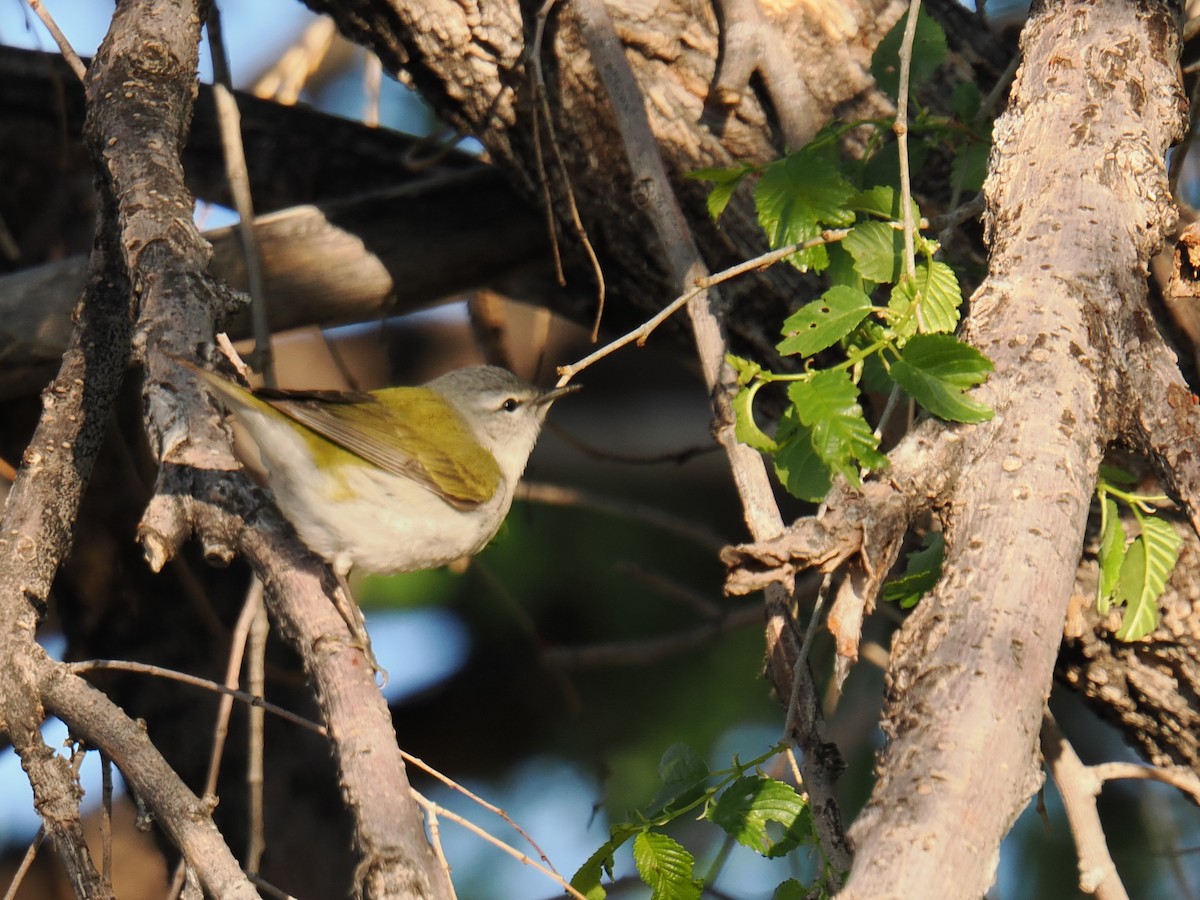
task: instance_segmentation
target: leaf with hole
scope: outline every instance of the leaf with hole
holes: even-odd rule
[[[783,355],[798,354],[807,357],[836,343],[857,327],[873,308],[870,298],[860,290],[845,286],[837,285],[826,291],[820,299],[807,304],[787,319],[783,326],[784,340],[778,344],[777,349]]]
[[[775,858],[785,855],[813,835],[812,813],[807,803],[791,786],[777,780],[759,776],[743,776],[730,785],[706,814],[707,818],[721,827],[738,842],[768,858]]]

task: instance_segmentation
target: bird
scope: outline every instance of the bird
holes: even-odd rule
[[[352,569],[379,574],[408,572],[439,567],[479,552],[499,531],[551,404],[579,385],[540,390],[497,366],[475,366],[453,370],[420,386],[385,388],[369,392],[354,391],[249,389],[225,376],[180,359],[217,396],[255,440],[277,504],[308,548],[328,562],[342,582]]]

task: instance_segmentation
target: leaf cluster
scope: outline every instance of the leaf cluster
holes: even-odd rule
[[[651,804],[629,820],[611,825],[609,840],[599,847],[574,875],[570,884],[591,900],[602,900],[608,895],[601,881],[606,875],[611,879],[615,852],[632,839],[634,861],[640,878],[650,887],[652,900],[699,900],[705,881],[695,875],[696,860],[693,854],[663,830],[672,822],[687,816],[715,824],[731,838],[767,858],[779,858],[802,846],[817,847],[810,806],[790,785],[763,775],[756,768],[780,752],[778,747],[744,765],[735,758],[730,768],[713,772],[690,747],[678,743],[667,750],[659,764],[660,792]],[[793,879],[784,883],[774,895],[778,898],[827,895],[828,871],[817,885],[803,887]]]
[[[979,351],[954,337],[964,297],[953,269],[938,258],[938,241],[917,232],[912,235],[912,259],[906,257],[902,199],[894,187],[872,181],[883,173],[870,158],[846,161],[839,156],[839,141],[848,129],[869,125],[881,136],[890,122],[830,125],[802,149],[767,165],[702,170],[693,176],[713,183],[708,210],[718,220],[738,186],[750,178],[759,221],[773,250],[791,250],[786,261],[801,270],[827,274],[830,286],[820,297],[802,306],[782,324],[778,353],[802,359],[800,373],[774,373],[749,360],[730,356],[740,389],[733,401],[739,439],[772,457],[777,475],[789,492],[805,501],[820,502],[838,475],[857,487],[863,471],[883,468],[888,461],[879,450],[880,435],[867,422],[860,399],[865,381],[877,392],[901,391],[934,415],[952,422],[977,423],[992,417],[991,409],[968,395],[994,367]],[[921,18],[913,62],[913,85],[932,75],[946,54],[945,36],[934,20]],[[764,384],[786,382],[788,402],[773,437],[760,428],[753,415],[754,398]],[[872,70],[882,86],[893,85],[902,22],[878,48]],[[986,145],[963,124],[917,116],[930,135],[963,134]],[[974,96],[955,96],[956,108],[965,116],[979,115],[978,91]],[[911,200],[910,222],[921,223],[919,204]]]

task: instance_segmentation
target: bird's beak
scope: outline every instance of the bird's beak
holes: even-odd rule
[[[548,390],[538,396],[535,401],[538,406],[548,406],[556,400],[565,395],[577,391],[583,386],[578,384],[570,384],[565,386]]]

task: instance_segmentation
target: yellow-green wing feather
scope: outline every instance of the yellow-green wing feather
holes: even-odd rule
[[[327,440],[389,472],[418,481],[454,505],[467,508],[486,502],[493,496],[501,480],[500,469],[491,453],[479,443],[459,414],[436,391],[419,387],[400,387],[373,392],[369,395],[355,394],[352,402],[318,399],[265,398],[270,405]]]

